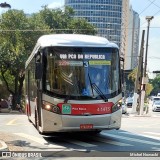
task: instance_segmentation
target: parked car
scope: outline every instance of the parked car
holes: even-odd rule
[[[160,97],[154,96],[152,98],[152,106],[156,101],[160,101]]]
[[[160,111],[160,101],[155,101],[152,106],[152,111]]]
[[[131,108],[133,103],[133,97],[128,97],[126,100],[126,106],[129,108]]]
[[[123,101],[121,105],[122,105],[122,114],[128,113],[127,112],[127,107],[125,103]]]
[[[4,99],[1,99],[0,104],[0,112],[5,113],[12,111],[11,110],[11,108],[8,101]]]

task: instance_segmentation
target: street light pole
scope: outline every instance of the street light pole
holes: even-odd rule
[[[150,21],[155,17],[151,16],[146,16],[146,19],[148,23],[147,32],[146,48],[145,59],[144,65],[144,69],[142,81],[142,86],[141,99],[140,114],[141,116],[143,114],[144,102],[146,87],[147,82],[148,84],[147,72],[146,74],[147,66],[147,61],[148,49],[148,45],[149,33]]]
[[[144,71],[144,77],[146,77],[147,73],[146,75],[147,65],[147,61],[148,49],[148,45],[149,33],[150,21],[155,17],[151,16],[146,16],[146,19],[148,23],[147,31],[147,35],[146,48],[145,58]]]
[[[11,5],[5,2],[4,3],[0,3],[0,7],[3,8],[11,8]]]

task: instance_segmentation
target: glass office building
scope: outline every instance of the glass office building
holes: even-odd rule
[[[105,37],[110,41],[114,42],[119,46],[120,46],[121,34],[121,27],[122,15],[121,17],[122,11],[122,0],[65,0],[65,6],[69,6],[73,8],[75,12],[75,17],[84,18],[88,20],[88,22],[92,23],[97,29],[99,37],[100,36]]]

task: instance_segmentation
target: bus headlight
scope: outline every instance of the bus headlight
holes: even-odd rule
[[[121,108],[121,104],[118,102],[117,104],[113,105],[112,109],[112,113],[115,112]]]
[[[51,110],[51,105],[47,104],[45,106],[46,110]]]
[[[43,102],[43,109],[44,109],[51,112],[58,114],[62,113],[61,112],[59,107],[55,105],[45,102]]]

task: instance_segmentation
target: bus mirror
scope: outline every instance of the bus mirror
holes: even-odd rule
[[[41,79],[42,77],[42,64],[40,63],[36,63],[35,77],[35,79]]]

